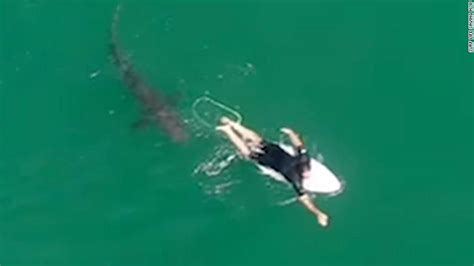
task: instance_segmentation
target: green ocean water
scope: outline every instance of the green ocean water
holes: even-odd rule
[[[179,108],[189,125],[193,138],[185,144],[175,144],[157,128],[133,130],[129,126],[139,118],[140,106],[124,85],[108,57],[109,28],[117,1],[0,0],[0,265],[425,265],[472,265],[474,261],[474,180],[473,165],[474,131],[474,54],[467,54],[467,1],[265,1],[199,2],[123,1],[119,30],[121,42],[133,62],[150,83],[170,94],[181,94]],[[236,160],[219,175],[211,177],[194,172],[199,165],[215,156],[216,148],[225,145],[222,138],[198,124],[191,112],[192,101],[206,93],[240,111],[246,124],[271,139],[278,139],[280,126],[289,126],[301,133],[310,149],[323,153],[326,163],[347,183],[344,192],[336,197],[318,197],[317,202],[331,217],[329,228],[320,228],[315,219],[297,204],[281,206],[277,203],[291,196],[291,191],[262,177],[251,164]]]

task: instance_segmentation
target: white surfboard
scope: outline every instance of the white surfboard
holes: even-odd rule
[[[310,192],[329,194],[337,194],[342,191],[343,187],[342,183],[330,169],[320,162],[313,158],[311,158],[310,163],[311,170],[311,174],[309,178],[304,178],[302,184],[304,189]],[[278,181],[283,182],[287,182],[285,178],[279,173],[268,167],[257,165],[257,166],[261,171],[264,174]],[[279,143],[279,146],[291,155],[295,155],[295,150],[291,146]]]

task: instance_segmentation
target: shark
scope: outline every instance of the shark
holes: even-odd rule
[[[168,97],[165,93],[156,88],[152,88],[148,82],[139,74],[134,66],[126,55],[119,44],[118,33],[118,28],[121,6],[116,7],[111,26],[111,33],[110,50],[112,61],[120,73],[122,79],[125,84],[138,100],[143,108],[143,117],[134,126],[156,125],[160,128],[170,137],[173,142],[182,143],[187,141],[190,137],[186,128],[186,124],[172,99]]]

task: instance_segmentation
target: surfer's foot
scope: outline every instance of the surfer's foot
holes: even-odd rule
[[[221,132],[227,134],[232,131],[232,129],[230,125],[226,124],[224,125],[218,126],[215,128],[216,130]]]
[[[231,124],[236,123],[227,117],[224,116],[220,118],[220,123],[224,125],[233,125]]]

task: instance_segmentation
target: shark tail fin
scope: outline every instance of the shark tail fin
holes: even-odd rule
[[[111,26],[111,31],[112,43],[117,43],[118,41],[118,26],[120,17],[121,5],[120,3],[116,8],[114,14]]]
[[[118,27],[120,16],[121,5],[119,4],[116,8],[113,17],[110,31],[111,35],[110,45],[111,57],[112,60],[114,64],[120,67],[121,66],[127,65],[124,59],[119,47],[118,32]]]

